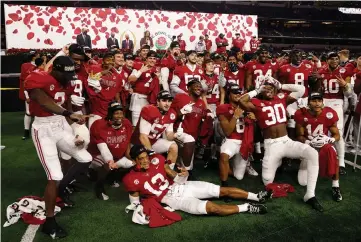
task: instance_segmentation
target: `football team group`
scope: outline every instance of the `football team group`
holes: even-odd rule
[[[315,192],[318,176],[330,177],[330,193],[336,202],[342,201],[338,175],[345,175],[345,143],[342,136],[343,132],[345,103],[352,107],[357,101],[353,83],[361,83],[361,56],[357,56],[356,62],[341,67],[339,53],[328,53],[326,62],[304,59],[301,50],[291,50],[288,59],[270,59],[268,47],[261,45],[255,53],[253,59],[245,63],[241,53],[212,54],[206,58],[192,50],[185,53],[186,62],[180,60],[179,42],[171,42],[167,55],[159,59],[156,52],[144,45],[137,56],[116,50],[95,61],[87,49],[76,44],[66,46],[52,59],[46,63],[36,52],[31,52],[32,61],[23,64],[20,79],[20,94],[26,102],[25,129],[24,140],[31,136],[40,161],[48,179],[45,190],[46,220],[41,230],[53,238],[66,237],[66,232],[55,222],[54,211],[57,196],[61,198],[66,206],[73,206],[70,196],[71,184],[84,173],[93,181],[96,197],[102,200],[110,199],[105,190],[106,180],[120,169],[128,169],[121,183],[127,190],[132,210],[145,200],[152,199],[173,209],[197,215],[209,214],[222,216],[240,213],[265,214],[267,209],[264,203],[272,198],[273,190],[267,190],[254,193],[227,185],[229,175],[240,181],[245,175],[258,176],[251,163],[257,154],[262,160],[261,178],[265,186],[277,182],[276,172],[286,158],[299,163],[298,184],[308,187],[302,200],[312,208],[322,212],[323,208],[316,198]],[[219,185],[197,180],[193,171],[194,158],[206,166],[212,159],[219,164]],[[246,200],[251,201],[239,205],[215,203],[206,199],[222,197],[227,202],[234,200]],[[31,117],[35,117],[30,132]],[[261,155],[261,143],[264,148]]]

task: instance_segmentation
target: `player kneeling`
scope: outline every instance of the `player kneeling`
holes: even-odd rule
[[[168,153],[167,157],[167,161],[170,165],[171,169],[173,169],[178,155],[178,146],[173,140],[181,135],[181,133],[177,132],[176,135],[173,131],[173,124],[176,120],[177,113],[172,109],[170,109],[173,99],[169,92],[164,90],[158,93],[157,98],[157,106],[151,105],[147,105],[143,107],[140,113],[140,118],[134,131],[132,138],[132,144],[141,144],[145,146],[148,150],[154,150],[157,154]],[[166,139],[161,137],[165,131]]]
[[[308,104],[308,108],[303,108],[296,111],[295,116],[297,137],[299,141],[310,145],[319,151],[319,172],[320,176],[332,178],[332,196],[334,200],[338,202],[342,200],[342,197],[339,186],[339,163],[336,150],[332,144],[340,139],[340,135],[337,126],[338,117],[336,112],[330,107],[324,107],[323,98],[322,93],[314,92],[309,95]],[[307,185],[307,170],[305,161],[302,161],[298,175],[298,179],[301,185]],[[330,132],[332,137],[326,136]]]
[[[221,187],[208,182],[198,181],[187,181],[188,173],[185,168],[181,168],[180,174],[172,170],[166,162],[163,156],[156,154],[149,156],[146,148],[141,145],[136,145],[131,148],[130,155],[136,164],[135,168],[122,179],[126,189],[129,193],[129,197],[131,204],[139,204],[139,197],[153,197],[159,202],[163,203],[176,210],[180,210],[186,212],[197,215],[206,214],[214,214],[224,216],[244,212],[263,214],[267,212],[266,205],[246,203],[241,205],[221,205],[202,199],[215,198],[227,196],[236,199],[245,199],[262,202],[272,197],[272,193],[263,191],[256,194],[232,187]]]
[[[242,143],[244,138],[248,139],[250,137],[245,137],[245,128],[246,127],[245,120],[244,111],[239,107],[239,103],[241,96],[242,91],[237,84],[230,84],[229,89],[229,104],[224,104],[217,107],[217,115],[219,118],[221,127],[226,137],[221,147],[220,164],[220,177],[222,186],[228,186],[227,180],[230,168],[229,165],[229,160],[233,157],[233,174],[237,180],[243,180],[244,175],[248,161],[248,156],[247,159],[243,159],[240,152],[241,145],[246,145]],[[248,117],[248,121],[252,122]],[[250,125],[254,126],[252,123]]]
[[[132,125],[129,120],[124,118],[121,104],[116,102],[110,102],[108,109],[108,114],[106,118],[96,120],[92,125],[90,130],[91,140],[89,147],[89,150],[93,157],[91,168],[95,169],[97,172],[97,180],[95,186],[95,192],[97,197],[102,200],[108,200],[109,198],[105,193],[104,184],[107,176],[111,169],[122,168],[130,168],[135,164],[128,158],[130,149],[130,142],[132,130]]]

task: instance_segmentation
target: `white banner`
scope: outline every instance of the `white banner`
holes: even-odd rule
[[[195,45],[198,40],[200,35],[208,34],[213,43],[212,52],[216,49],[214,40],[220,33],[224,33],[230,44],[235,33],[240,33],[242,37],[247,40],[246,48],[249,49],[249,41],[253,35],[258,37],[257,16],[187,12],[179,12],[124,9],[56,7],[24,5],[9,5],[5,4],[5,16],[7,48],[43,49],[44,48],[60,48],[69,43],[73,43],[83,27],[87,27],[92,41],[92,48],[106,48],[106,41],[109,37],[111,32],[115,32],[116,37],[119,41],[120,47],[126,33],[128,33],[135,46],[135,50],[140,48],[140,39],[144,36],[144,31],[149,30],[153,39],[154,49],[165,49],[169,46],[172,36],[182,33],[188,49],[194,49]]]

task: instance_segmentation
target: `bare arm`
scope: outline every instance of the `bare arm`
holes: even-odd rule
[[[305,135],[305,128],[299,124],[296,124],[296,136],[298,141],[304,143],[305,143],[307,139],[304,135]]]
[[[223,131],[226,137],[227,137],[232,133],[236,126],[237,120],[237,119],[234,115],[230,121],[223,115],[221,115],[217,118],[219,118],[220,124]]]
[[[166,173],[168,177],[174,179],[177,175],[178,173],[171,169],[168,164],[165,164],[164,168],[165,168]]]
[[[28,91],[30,95],[30,99],[38,103],[43,108],[47,111],[56,114],[61,115],[67,110],[63,108],[54,102],[54,100],[47,95],[43,90],[39,89],[33,89],[29,91]]]
[[[337,127],[337,123],[336,123],[332,125],[329,130],[330,130],[332,137],[333,139],[334,137],[335,141],[339,141],[340,139],[340,135],[339,131]]]
[[[256,111],[256,107],[251,103],[253,102],[250,102],[250,95],[255,96],[257,96],[252,93],[257,91],[251,91],[251,92],[244,94],[241,98],[239,102],[240,105],[243,110],[250,112],[254,112]]]
[[[146,149],[151,150],[152,148],[151,142],[150,141],[148,137],[148,134],[149,136],[151,130],[152,124],[147,121],[141,117],[140,116],[140,121],[139,128],[140,134],[139,139],[142,145],[144,145]]]
[[[249,90],[252,85],[252,76],[251,72],[247,70],[245,74],[245,86],[246,90]]]

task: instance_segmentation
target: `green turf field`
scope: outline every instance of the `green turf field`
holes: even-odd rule
[[[361,171],[354,173],[348,165],[348,175],[341,177],[340,184],[344,200],[339,203],[332,201],[330,192],[331,180],[319,179],[316,193],[320,202],[325,207],[325,212],[321,214],[313,210],[302,201],[305,189],[297,184],[297,166],[292,166],[289,172],[276,175],[276,182],[289,183],[295,186],[296,192],[285,198],[275,199],[268,203],[268,214],[262,215],[239,214],[227,217],[203,216],[194,216],[181,213],[183,220],[171,226],[155,229],[151,229],[145,226],[138,225],[131,223],[131,214],[125,214],[124,209],[128,204],[128,196],[122,187],[118,188],[107,187],[108,194],[111,198],[107,201],[101,201],[96,199],[91,189],[91,183],[86,184],[90,191],[76,193],[73,197],[77,207],[70,209],[65,209],[57,216],[57,220],[70,235],[62,241],[164,241],[361,241]],[[1,151],[2,185],[2,194],[1,205],[2,219],[0,223],[4,224],[6,207],[20,197],[27,195],[35,195],[42,196],[46,181],[45,173],[37,157],[32,140],[22,141],[23,123],[23,113],[2,113],[1,121],[2,135],[1,144],[7,147]],[[20,241],[27,227],[23,222],[19,222],[7,228],[2,228],[1,238],[3,242],[13,242]],[[260,177],[254,178],[246,176],[242,182],[231,178],[230,184],[254,192],[263,188]],[[199,161],[196,175],[202,180],[214,182],[218,182],[218,174],[215,165],[204,171]],[[50,237],[45,236],[38,230],[34,241],[50,241]],[[258,172],[261,164],[255,163],[255,167]],[[354,159],[347,155],[347,159]]]

